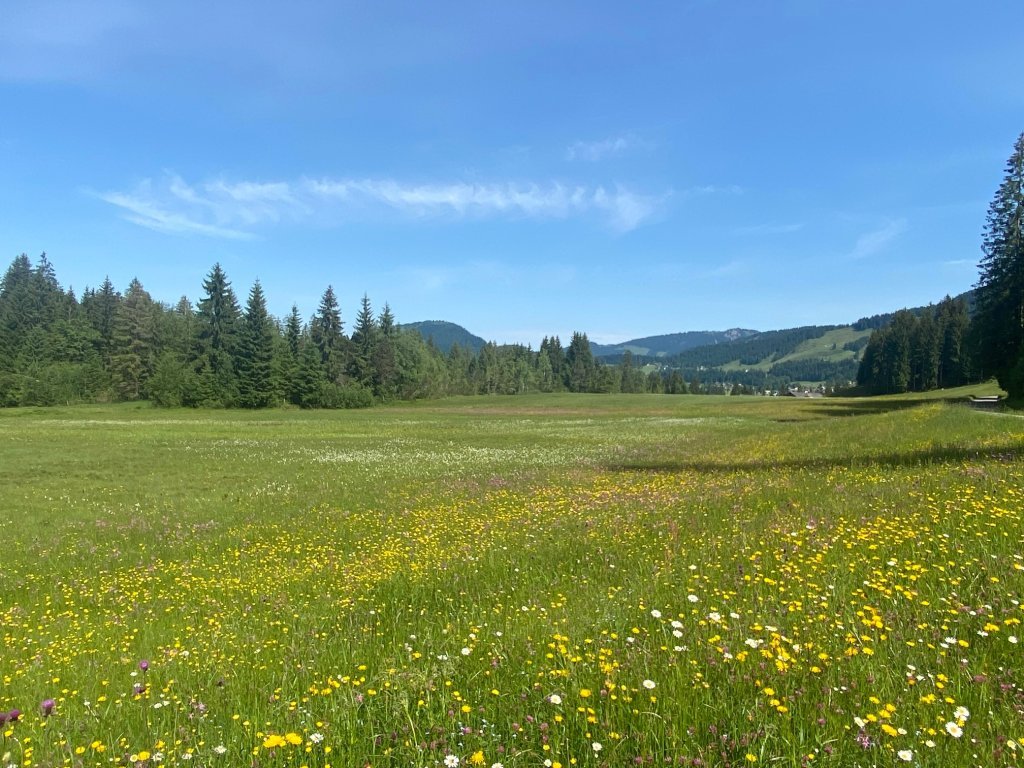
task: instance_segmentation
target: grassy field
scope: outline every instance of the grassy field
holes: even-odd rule
[[[1024,763],[1024,519],[1024,419],[969,410],[956,390],[932,397],[808,400],[724,397],[563,395],[461,399],[358,412],[166,412],[139,405],[0,411],[0,720],[0,766],[500,766],[1013,765]]]

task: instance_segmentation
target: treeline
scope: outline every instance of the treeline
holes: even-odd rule
[[[254,282],[242,307],[221,265],[215,265],[202,283],[202,298],[194,304],[184,296],[173,306],[155,300],[136,278],[122,294],[106,278],[98,288],[86,288],[78,299],[73,290],[62,288],[45,254],[33,265],[25,254],[14,259],[0,283],[0,406],[148,400],[159,406],[226,407],[258,408],[288,404],[310,408],[366,407],[373,403],[466,394],[518,394],[532,392],[653,392],[676,393],[720,391],[682,380],[678,371],[644,371],[627,355],[620,365],[604,365],[594,358],[586,333],[576,332],[566,348],[557,336],[545,338],[538,351],[519,345],[486,344],[477,352],[455,344],[446,355],[415,330],[400,328],[389,305],[376,314],[368,297],[364,296],[348,333],[333,287],[327,287],[314,314],[305,322],[295,305],[283,320],[269,315],[262,285]]]
[[[953,299],[948,296],[936,306],[915,311],[905,310],[894,313],[890,322],[872,333],[865,348],[857,374],[857,386],[873,394],[888,394],[954,387],[975,381],[983,374],[972,365],[968,303],[964,298]]]

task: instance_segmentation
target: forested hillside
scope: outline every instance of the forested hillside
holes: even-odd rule
[[[672,356],[693,348],[725,343],[756,334],[754,330],[734,328],[724,331],[691,331],[658,335],[633,339],[620,344],[608,345],[592,343],[593,353],[599,357],[617,357],[628,351],[633,355],[651,358],[662,358]]]
[[[402,323],[402,328],[416,331],[424,338],[431,342],[437,349],[446,354],[456,345],[470,350],[475,354],[479,352],[487,342],[482,338],[471,333],[461,326],[447,321],[418,321],[410,323]]]
[[[139,280],[133,280],[122,294],[105,278],[98,288],[86,288],[79,297],[59,284],[54,267],[44,254],[33,264],[25,254],[14,259],[0,283],[0,406],[41,405],[80,402],[149,400],[160,406],[229,407],[256,408],[287,404],[305,407],[365,407],[377,402],[461,394],[513,394],[542,391],[605,392],[618,391],[663,391],[661,374],[647,380],[639,371],[596,363],[585,333],[576,332],[566,349],[557,336],[546,338],[537,352],[520,345],[483,344],[478,351],[454,343],[445,355],[413,328],[400,327],[387,303],[377,314],[365,295],[348,327],[331,285],[327,287],[315,312],[305,321],[295,305],[284,319],[270,316],[262,284],[251,285],[243,308],[220,264],[213,267],[203,282],[201,299],[194,303],[184,296],[173,305],[155,301]]]

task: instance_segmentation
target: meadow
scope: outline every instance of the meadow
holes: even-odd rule
[[[906,397],[814,400],[745,397],[556,395],[456,399],[354,412],[161,410],[139,405],[0,410],[0,768],[39,766],[397,766],[415,768],[466,766],[988,766],[1024,764],[1024,418],[969,410],[960,390],[934,399]]]

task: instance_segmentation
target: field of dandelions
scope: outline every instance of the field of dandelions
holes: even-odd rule
[[[343,413],[166,411],[131,405],[0,411],[0,768],[150,766],[397,768],[627,766],[988,766],[1024,764],[1024,420],[943,401],[567,395],[464,399]]]

